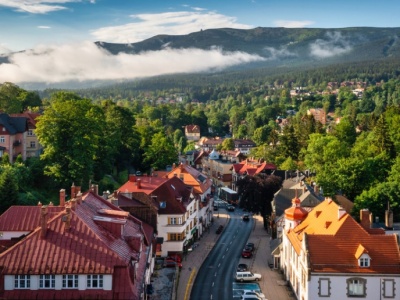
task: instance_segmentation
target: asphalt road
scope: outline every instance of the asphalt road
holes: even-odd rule
[[[200,268],[193,285],[190,298],[191,300],[214,299],[233,299],[232,291],[233,284],[237,266],[241,257],[241,253],[249,237],[255,221],[251,218],[249,222],[242,221],[242,211],[237,209],[235,212],[230,213],[231,218],[228,224],[224,229],[218,241]]]

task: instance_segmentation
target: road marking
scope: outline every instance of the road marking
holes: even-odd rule
[[[212,287],[214,287],[214,281],[212,284]]]
[[[219,269],[220,265],[220,263],[218,266]]]
[[[214,275],[216,278],[217,273],[216,271]]]

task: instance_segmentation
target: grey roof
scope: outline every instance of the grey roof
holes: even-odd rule
[[[28,130],[28,122],[27,124],[28,119],[25,117],[11,117],[7,114],[3,113],[0,113],[0,124],[4,126],[8,132],[12,135],[14,135],[17,133],[22,133]]]

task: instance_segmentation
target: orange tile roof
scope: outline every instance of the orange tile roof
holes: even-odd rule
[[[302,240],[306,239],[307,248],[310,258],[310,267],[312,271],[319,272],[329,272],[344,273],[348,272],[357,273],[377,273],[400,274],[400,254],[396,236],[391,234],[372,234],[358,223],[332,200],[325,200],[311,211],[305,220],[297,226],[287,232],[287,236],[297,253],[300,254]],[[360,252],[360,244],[371,258],[370,268],[358,267],[358,261],[356,257]]]
[[[171,178],[175,176],[179,178],[183,175],[183,180],[185,184],[193,188],[194,193],[199,194],[204,194],[212,186],[212,182],[207,176],[196,169],[188,165],[184,164],[180,164],[179,166],[170,171],[167,175],[168,178]]]

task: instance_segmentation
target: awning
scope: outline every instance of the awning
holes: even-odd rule
[[[194,227],[191,231],[192,236],[197,230],[197,227]]]

